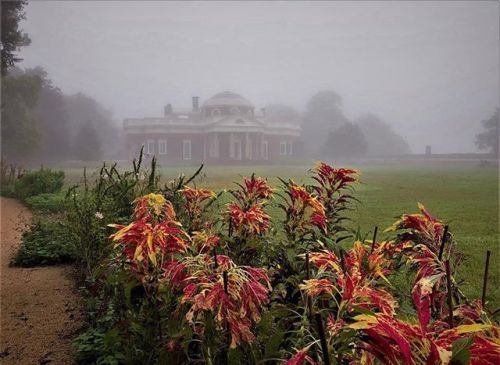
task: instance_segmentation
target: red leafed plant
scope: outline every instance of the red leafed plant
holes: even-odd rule
[[[250,177],[244,179],[242,184],[237,184],[239,189],[230,192],[236,200],[227,205],[228,212],[230,223],[231,234],[235,234],[240,236],[244,239],[262,234],[268,230],[270,226],[270,216],[265,212],[264,207],[272,196],[273,190],[264,179],[257,177],[254,174]]]
[[[237,200],[241,203],[247,203],[251,205],[255,203],[258,203],[271,198],[273,193],[274,189],[271,188],[266,180],[256,176],[253,174],[248,178],[244,178],[243,183],[238,185],[239,189],[233,192],[233,194]]]
[[[353,185],[358,182],[358,170],[342,168],[335,168],[323,162],[319,162],[313,170],[313,178],[317,183],[312,187],[319,200],[324,206],[328,230],[330,233],[330,238],[333,238],[331,234],[336,234],[347,231],[342,223],[346,218],[341,213],[349,208],[348,204],[352,201],[356,200],[353,194]]]
[[[312,240],[311,234],[314,237],[313,227],[319,228],[322,232],[326,233],[327,229],[327,220],[324,206],[314,194],[307,191],[306,186],[297,185],[294,181],[285,182],[285,195],[284,202],[278,205],[285,211],[286,216],[284,224],[284,228],[290,241]]]
[[[266,214],[261,204],[255,203],[247,208],[243,208],[236,202],[228,203],[228,210],[233,233],[244,235],[253,236],[266,232],[270,226],[270,216]]]
[[[448,330],[442,322],[434,322],[430,327],[421,322],[417,325],[389,316],[378,314],[376,315],[360,315],[354,318],[355,322],[347,327],[352,329],[361,330],[362,334],[362,341],[358,342],[357,347],[369,353],[371,359],[370,364],[376,358],[387,364],[421,364],[436,365],[453,363],[453,347],[459,345],[464,346],[470,357],[470,364],[497,364],[500,357],[500,346],[498,342],[499,332],[498,328],[490,324],[483,324],[461,325]]]
[[[204,206],[205,202],[209,201],[215,198],[216,194],[212,191],[204,189],[198,189],[185,186],[180,192],[184,198],[185,202],[183,206],[188,218],[188,224],[191,231],[195,231],[201,229],[202,221],[202,214],[204,210]]]
[[[342,249],[337,234],[345,229],[343,211],[349,208],[354,184],[359,180],[357,171],[319,163],[313,170],[314,185],[299,185],[292,181],[283,182],[282,193],[275,193],[266,180],[253,175],[247,178],[231,193],[233,198],[214,219],[206,215],[217,196],[209,190],[176,186],[173,202],[181,202],[177,216],[171,203],[160,194],[149,194],[136,199],[132,222],[127,225],[111,225],[117,230],[111,237],[115,247],[112,270],[125,270],[129,283],[117,287],[134,288],[121,297],[138,296],[141,304],[130,307],[119,301],[125,308],[120,326],[130,335],[143,320],[153,330],[148,332],[154,348],[158,342],[169,359],[185,359],[179,363],[224,363],[232,357],[241,359],[241,365],[270,362],[279,357],[286,357],[288,365],[324,364],[329,357],[336,364],[397,364],[422,365],[466,363],[477,364],[498,364],[500,357],[499,327],[488,317],[488,312],[479,301],[468,301],[460,292],[453,276],[461,259],[451,235],[441,220],[433,216],[419,203],[419,213],[403,215],[388,231],[398,231],[396,239],[373,242],[355,241],[350,248]],[[397,293],[391,283],[395,274],[404,266],[414,274],[413,284],[407,294],[412,303],[397,302],[405,293]],[[281,224],[273,224],[266,208],[275,205],[285,214]]]
[[[267,274],[264,269],[245,266],[236,266],[229,257],[222,255],[217,255],[217,266],[213,256],[201,254],[194,257],[186,257],[178,263],[176,270],[166,270],[165,279],[172,283],[177,283],[178,269],[185,271],[185,278],[182,283],[183,291],[181,298],[181,303],[188,304],[189,308],[185,318],[195,326],[199,326],[206,313],[212,313],[221,331],[229,331],[231,338],[230,347],[234,348],[242,342],[252,343],[255,337],[251,330],[252,324],[260,320],[262,311],[269,301],[268,295],[271,288]],[[204,331],[200,327],[197,332]]]
[[[300,350],[283,364],[284,365],[304,365],[308,364],[311,365],[315,365],[316,363],[308,354],[309,348],[310,350],[311,345],[308,346]]]
[[[460,264],[462,257],[455,249],[455,245],[451,238],[451,234],[447,233],[441,220],[434,217],[419,202],[418,207],[421,213],[413,214],[405,214],[386,231],[402,230],[403,232],[398,237],[398,241],[411,242],[412,248],[403,254],[416,271],[415,281],[412,293],[414,300],[425,301],[429,306],[429,315],[439,319],[446,311],[446,295],[447,291],[446,274],[444,259],[440,255],[444,253],[446,247],[446,257],[455,264],[449,266],[452,268],[451,277],[452,294],[457,302],[465,298],[459,290],[453,277],[453,269]],[[443,246],[447,241],[447,247]]]
[[[373,251],[368,255],[365,246],[358,242],[341,258],[329,251],[309,253],[310,262],[318,268],[318,276],[334,272],[335,281],[327,275],[328,279],[320,278],[306,281],[300,286],[309,296],[322,298],[330,296],[341,309],[346,298],[354,311],[348,311],[335,310],[328,315],[327,332],[338,356],[351,363],[374,364],[378,361],[389,364],[432,365],[455,363],[488,364],[498,364],[500,357],[499,328],[491,322],[478,301],[459,305],[453,312],[453,326],[448,322],[449,312],[446,302],[447,289],[444,265],[438,256],[441,240],[436,232],[444,232],[441,222],[433,217],[420,205],[423,215],[405,215],[396,227],[411,230],[400,236],[397,242],[373,243]],[[395,266],[398,257],[409,261],[416,270],[416,277],[412,292],[412,297],[418,320],[417,324],[395,316],[396,302],[387,291],[388,296],[380,295],[376,278],[385,279]],[[347,350],[344,344],[337,341],[343,336],[353,343],[353,350]],[[356,308],[368,309],[368,314],[356,315]],[[453,252],[453,248],[448,248],[449,255]],[[376,295],[364,294],[365,290]],[[454,301],[458,302],[462,297],[458,296]],[[349,279],[342,281],[343,275]],[[361,284],[359,288],[352,284]],[[333,308],[331,303],[326,308]],[[351,278],[358,278],[357,282]]]
[[[360,242],[356,242],[351,250],[347,251],[342,259],[330,251],[313,252],[309,254],[310,263],[318,269],[317,278],[306,280],[299,286],[310,298],[316,298],[321,294],[326,294],[325,298],[331,302],[330,306],[336,308],[337,320],[350,313],[356,307],[379,311],[388,315],[393,315],[397,306],[397,302],[387,290],[376,284],[379,279],[387,281],[386,276],[390,271],[391,261],[377,251],[371,254],[365,245]]]
[[[134,200],[135,206],[133,216],[135,220],[128,225],[109,225],[118,230],[111,237],[125,261],[138,276],[143,280],[158,269],[175,254],[185,252],[190,244],[190,238],[180,227],[180,223],[175,220],[176,216],[171,204],[160,194],[150,194]]]

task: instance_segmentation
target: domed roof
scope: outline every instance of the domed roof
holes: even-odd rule
[[[203,103],[202,107],[213,106],[242,106],[254,108],[253,104],[245,98],[235,93],[227,91],[225,91],[214,95]]]

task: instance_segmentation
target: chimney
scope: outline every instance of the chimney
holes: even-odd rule
[[[264,118],[266,115],[266,108],[261,108],[261,113]]]
[[[198,112],[199,110],[199,97],[197,96],[193,96],[192,99],[192,108],[193,112]]]
[[[167,104],[166,106],[165,104],[164,111],[164,115],[166,116],[172,114],[172,106],[171,104]]]

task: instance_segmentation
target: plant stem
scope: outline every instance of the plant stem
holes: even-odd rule
[[[306,276],[306,280],[308,280],[310,279],[310,275],[309,256],[309,252],[306,252],[305,259]],[[306,303],[309,316],[309,319],[312,320],[312,301],[310,297],[306,293]]]
[[[228,293],[228,275],[227,271],[224,271],[223,274],[223,280],[224,290],[227,295]]]
[[[448,318],[450,328],[453,328],[453,308],[452,293],[452,289],[451,276],[449,260],[446,260],[445,263],[446,273],[447,289],[448,309],[449,313]]]
[[[443,256],[444,249],[446,242],[448,231],[448,225],[445,225],[443,234],[440,248],[438,257],[440,261],[442,260],[442,256]]]
[[[488,277],[489,266],[491,251],[489,250],[487,250],[486,255],[486,259],[484,275],[483,280],[482,297],[481,301],[483,308],[484,308],[486,300],[486,293]]]
[[[229,345],[228,344],[230,340],[229,335],[230,331],[229,329],[229,325],[226,321],[226,329],[225,340],[226,344],[224,345],[222,357],[222,361],[224,365],[228,364],[228,349]],[[224,291],[227,295],[228,293],[228,275],[227,271],[223,271],[223,281]]]
[[[330,362],[327,344],[321,315],[320,313],[315,313],[315,316],[318,333],[320,338],[320,342],[322,350],[324,364],[326,365],[330,365]]]
[[[214,268],[217,269],[218,267],[218,265],[217,254],[215,246],[213,250],[214,262]]]
[[[344,258],[345,253],[343,249],[340,249],[340,253],[341,265],[342,271],[345,273],[346,272],[345,257]]]
[[[378,226],[375,226],[374,231],[372,243],[371,248],[371,254],[373,251],[375,246],[377,235],[378,230]]]

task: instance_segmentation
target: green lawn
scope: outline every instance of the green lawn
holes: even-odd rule
[[[488,296],[492,309],[496,309],[500,304],[499,275],[499,219],[499,186],[498,169],[494,167],[480,167],[477,162],[464,163],[450,162],[434,162],[426,165],[421,162],[394,163],[353,166],[361,170],[361,183],[357,189],[356,196],[362,202],[352,214],[354,228],[360,226],[362,233],[369,233],[375,225],[379,226],[379,232],[389,226],[403,213],[411,213],[417,211],[416,202],[422,202],[432,214],[443,219],[449,225],[461,251],[465,254],[465,261],[462,265],[458,276],[459,280],[464,280],[462,287],[465,293],[471,297],[480,297],[486,249],[492,250]],[[311,166],[291,166],[248,166],[240,167],[218,166],[209,166],[204,169],[203,176],[197,181],[197,185],[216,190],[234,187],[232,183],[254,172],[261,177],[267,177],[275,187],[278,183],[277,177],[294,179],[299,182],[307,180],[307,171]],[[193,167],[169,167],[161,168],[161,174],[165,182],[181,173],[189,174],[197,168]],[[76,182],[81,175],[81,168],[65,168],[69,182]],[[385,237],[382,233],[378,237]]]

